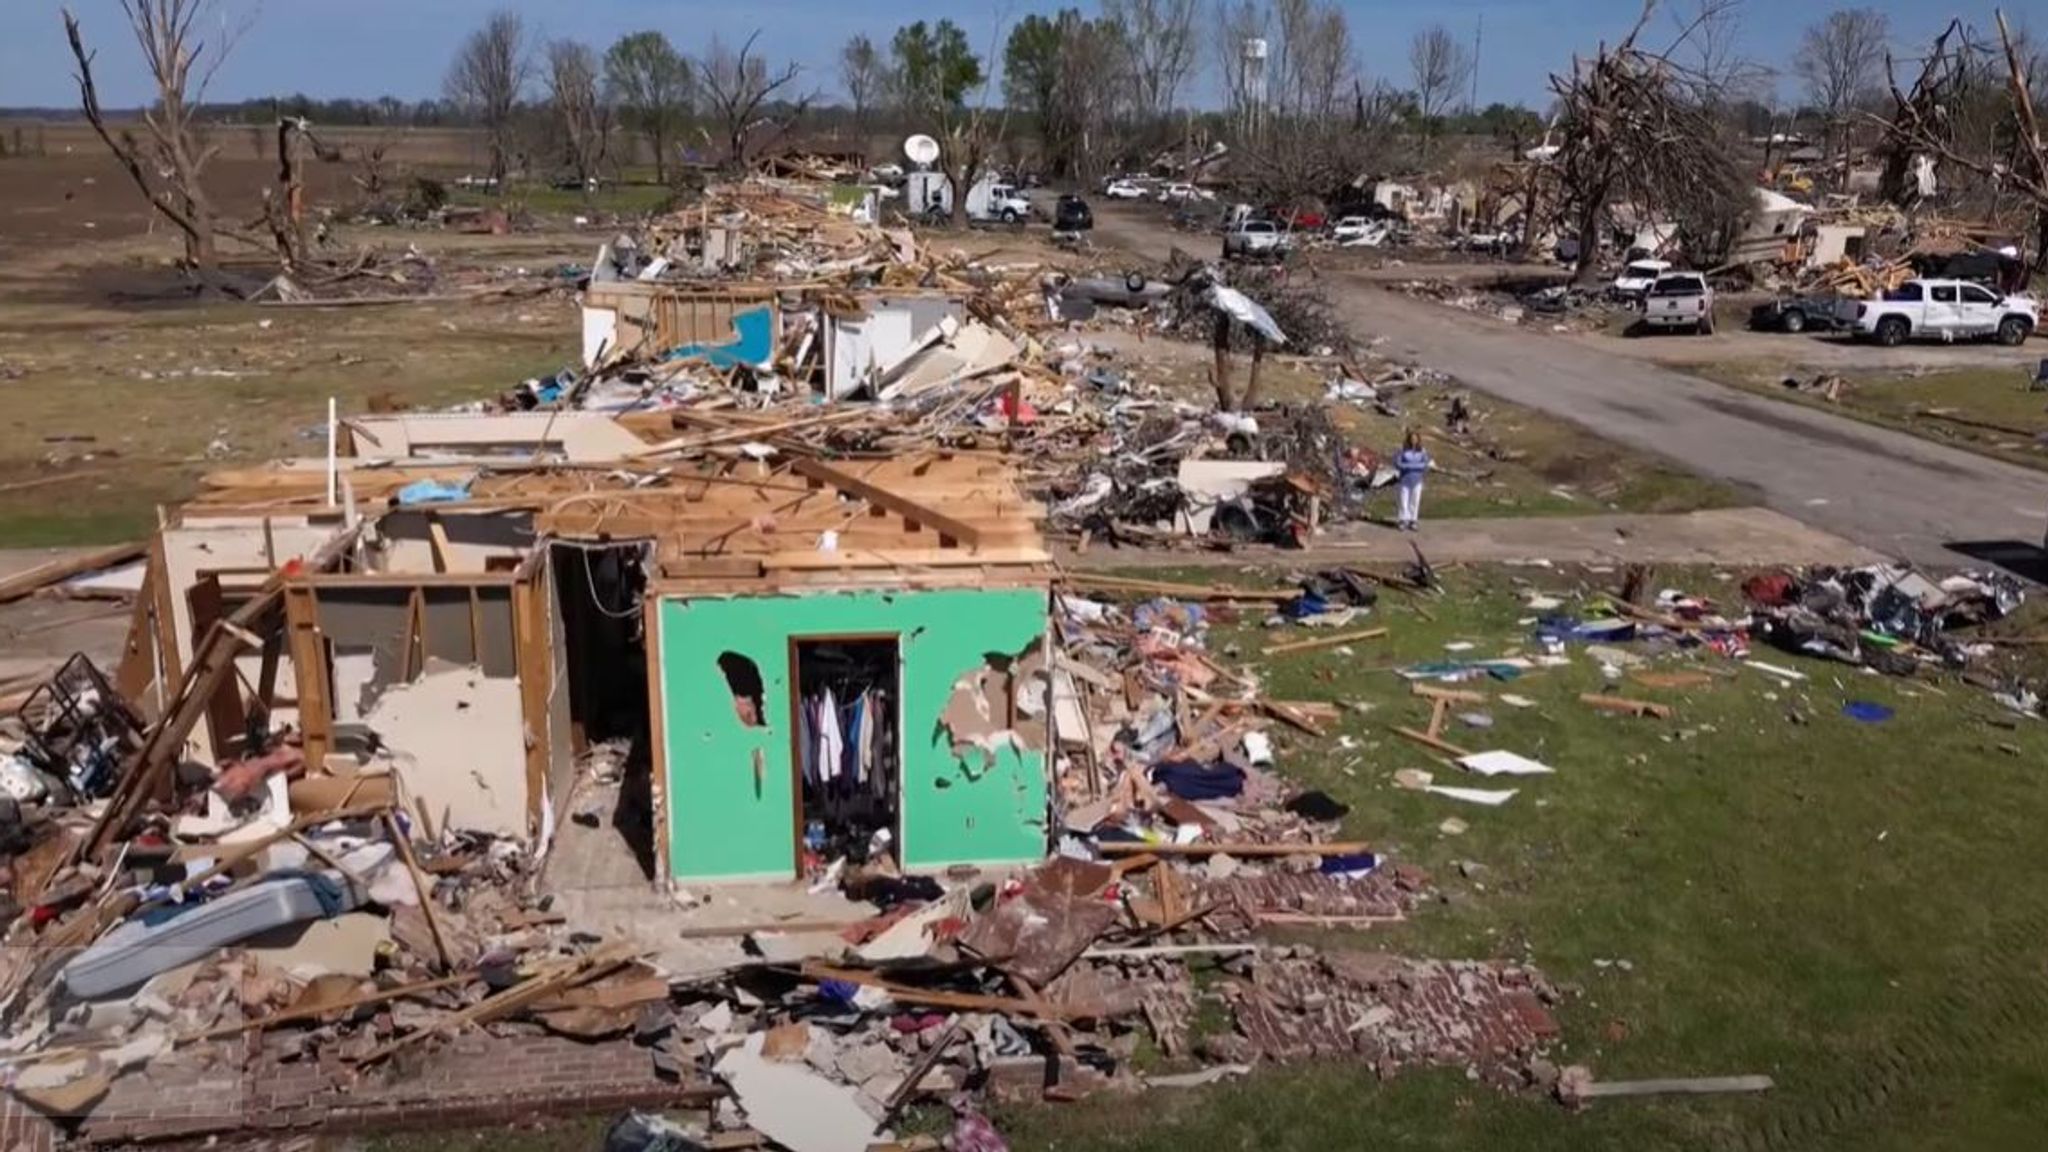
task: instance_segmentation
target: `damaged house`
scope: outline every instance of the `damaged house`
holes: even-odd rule
[[[427,822],[530,841],[544,853],[567,809],[577,758],[596,740],[634,740],[651,801],[644,856],[656,881],[793,880],[837,859],[885,853],[908,871],[1038,861],[1048,849],[1052,728],[1046,648],[1052,567],[1037,526],[1044,510],[1022,495],[1008,466],[980,456],[933,455],[836,463],[802,457],[777,466],[744,456],[681,466],[633,461],[651,442],[608,416],[521,414],[369,417],[346,422],[333,477],[344,506],[325,508],[326,468],[304,461],[218,473],[157,538],[121,680],[136,699],[171,707],[163,692],[229,635],[228,662],[184,754],[222,765],[245,755],[245,732],[289,725],[327,800],[350,796],[348,780],[370,762],[391,766],[375,788],[399,787]],[[226,623],[256,595],[275,596],[274,629]]]

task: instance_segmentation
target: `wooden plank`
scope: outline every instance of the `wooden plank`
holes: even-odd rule
[[[1137,579],[1082,572],[1068,572],[1061,575],[1060,582],[1064,587],[1113,592],[1126,592],[1175,597],[1183,599],[1236,600],[1279,603],[1294,599],[1300,592],[1293,590],[1256,590]]]
[[[876,484],[817,459],[799,457],[790,465],[794,472],[896,513],[940,533],[942,544],[948,538],[971,547],[984,543],[984,534],[979,527],[940,511],[914,498]]]
[[[390,811],[386,810],[382,815],[382,822],[387,833],[409,874],[419,900],[421,910],[434,944],[441,970],[452,971],[454,966],[438,915],[433,906],[433,889],[422,873],[409,838]]]
[[[1623,713],[1639,717],[1649,717],[1659,719],[1668,719],[1675,713],[1672,707],[1664,704],[1596,693],[1586,693],[1579,696],[1581,703],[1603,710]]]
[[[538,581],[531,575],[516,582],[512,590],[516,673],[519,682],[525,750],[528,828],[529,835],[539,835],[550,750],[547,707],[551,667],[548,631]]]
[[[1629,1081],[1593,1082],[1568,1088],[1569,1095],[1578,1098],[1624,1097],[1669,1094],[1696,1094],[1751,1093],[1771,1090],[1774,1086],[1774,1080],[1765,1074],[1743,1076],[1669,1079],[1650,1079]]]
[[[1269,656],[1321,649],[1358,641],[1374,639],[1385,636],[1388,630],[1383,627],[1379,627],[1329,636],[1311,640],[1271,646],[1262,649],[1262,655]]]
[[[1472,754],[1470,751],[1444,741],[1427,733],[1414,730],[1409,728],[1396,726],[1390,729],[1397,735],[1455,758],[1463,758]]]
[[[772,552],[760,556],[759,561],[764,571],[804,571],[861,568],[893,569],[922,567],[1049,564],[1053,558],[1050,553],[1039,547],[1021,546],[996,548],[943,548],[840,549],[834,552],[796,550]]]
[[[1109,856],[1142,855],[1203,857],[1224,854],[1240,857],[1275,857],[1299,855],[1353,855],[1372,851],[1371,846],[1364,842],[1285,843],[1267,844],[1239,841],[1216,841],[1181,844],[1166,843],[1150,844],[1139,842],[1105,842],[1098,845],[1098,851]]]
[[[163,579],[160,564],[153,549],[146,563],[143,582],[134,598],[121,661],[116,671],[114,685],[141,713],[154,717],[154,708],[162,702],[151,689],[161,684],[160,661],[162,647],[158,629],[170,627],[168,621],[159,622],[156,613],[155,585]]]
[[[229,759],[246,731],[248,718],[238,686],[231,678],[217,687],[208,700],[204,718],[208,744],[216,764]],[[187,590],[188,617],[194,636],[203,635],[217,627],[229,629],[244,647],[260,651],[265,645],[261,638],[252,644],[246,630],[236,629],[226,621],[225,603],[218,574],[204,573]]]
[[[128,563],[148,554],[148,546],[140,543],[126,543],[83,553],[79,555],[49,562],[0,581],[0,604],[10,603],[27,597],[42,589],[75,577]]]
[[[445,526],[438,516],[430,516],[427,525],[432,555],[433,571],[438,574],[445,574],[450,572],[453,566],[451,562],[452,549]]]
[[[333,708],[325,639],[319,628],[317,598],[313,587],[303,580],[293,580],[285,586],[286,642],[293,668],[297,718],[305,761],[312,771],[322,770],[333,745]]]
[[[1443,700],[1465,705],[1481,705],[1489,702],[1489,697],[1482,693],[1463,690],[1443,689],[1415,682],[1411,687],[1411,695],[1432,700]]]
[[[665,695],[662,688],[662,664],[659,597],[651,591],[643,600],[643,638],[649,713],[650,755],[650,793],[657,886],[664,890],[671,888],[674,871],[670,858],[668,772],[665,741]]]
[[[1321,738],[1327,733],[1309,717],[1284,702],[1266,700],[1262,700],[1257,703],[1262,711],[1312,736]]]

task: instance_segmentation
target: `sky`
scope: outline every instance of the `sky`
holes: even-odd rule
[[[1092,12],[1096,0],[1001,0],[894,0],[886,5],[845,0],[404,0],[213,0],[226,21],[213,31],[243,29],[207,96],[235,100],[301,92],[318,98],[395,96],[410,100],[440,96],[446,66],[461,39],[495,9],[507,6],[523,15],[531,33],[547,38],[574,36],[601,50],[621,34],[647,28],[662,29],[685,55],[697,52],[714,33],[736,43],[758,28],[771,61],[795,60],[806,68],[807,88],[838,94],[837,51],[849,38],[863,31],[883,45],[895,27],[919,19],[951,18],[967,31],[978,52],[1000,58],[1001,38],[1020,17],[1068,5]],[[1406,45],[1416,29],[1439,21],[1468,42],[1482,23],[1477,102],[1521,102],[1540,109],[1548,104],[1547,76],[1572,58],[1625,33],[1640,11],[1640,0],[1343,0],[1365,75],[1406,87]],[[77,98],[58,5],[50,0],[0,0],[0,107],[67,106]],[[98,59],[95,70],[103,105],[132,108],[151,96],[117,0],[69,0]],[[1739,33],[1745,55],[1774,67],[1785,68],[1801,28],[1841,5],[1820,0],[1743,0]],[[1894,49],[1906,53],[1924,46],[1954,14],[1990,28],[1993,0],[1861,0],[1890,16]],[[2008,16],[2048,27],[2048,0],[2005,0]],[[1214,104],[1213,55],[1205,46],[1192,98]],[[1798,100],[1798,84],[1788,76],[1779,82],[1784,99]],[[1672,23],[1664,14],[1651,25],[1668,39]],[[1660,7],[1689,6],[1692,0],[1664,0]],[[1206,13],[1216,0],[1197,0]]]

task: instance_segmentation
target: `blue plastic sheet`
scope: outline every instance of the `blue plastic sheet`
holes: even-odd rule
[[[1891,719],[1895,714],[1894,709],[1878,703],[1867,701],[1850,701],[1843,706],[1842,714],[1853,720],[1864,723],[1878,723]]]
[[[470,481],[464,480],[458,484],[428,479],[415,482],[404,487],[397,493],[397,503],[402,506],[464,501],[468,499]]]

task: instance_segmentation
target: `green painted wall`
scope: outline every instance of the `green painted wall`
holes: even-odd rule
[[[1018,656],[1043,638],[1048,628],[1046,591],[1017,589],[826,593],[740,598],[664,598],[658,613],[668,801],[670,876],[681,879],[789,876],[795,873],[789,639],[848,634],[892,634],[898,637],[903,679],[904,774],[901,817],[903,862],[907,868],[933,868],[953,863],[1031,861],[1046,853],[1047,770],[1045,752],[1008,745],[998,750],[991,769],[977,749],[960,758],[939,721],[958,679],[983,667],[988,653]],[[763,677],[763,727],[747,727],[739,719],[717,657],[730,650],[753,660]]]

